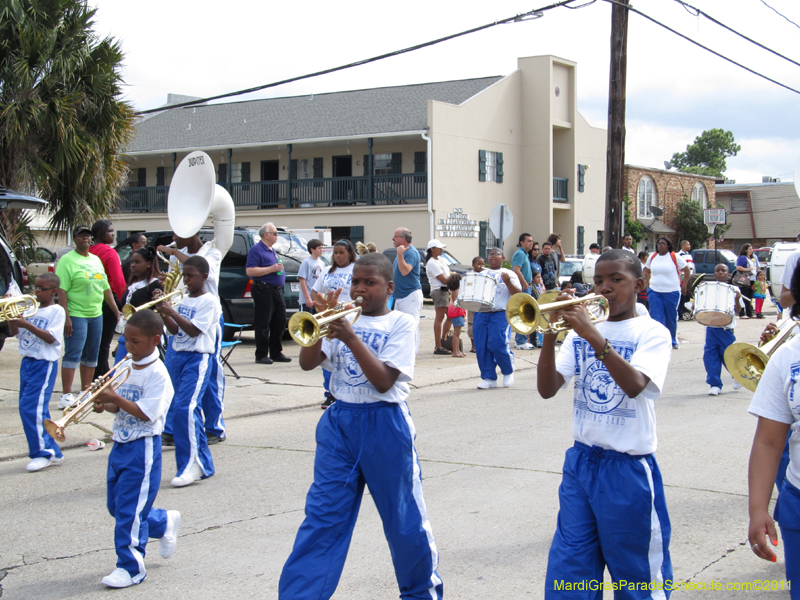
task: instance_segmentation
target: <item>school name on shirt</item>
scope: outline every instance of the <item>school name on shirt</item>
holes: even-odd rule
[[[596,354],[589,343],[580,338],[576,338],[573,342],[576,364],[575,372],[577,394],[574,401],[577,417],[611,425],[625,425],[625,418],[636,418],[635,408],[630,408],[623,404],[627,404],[629,399],[610,374],[602,361],[593,360]],[[611,344],[619,354],[629,362],[634,350],[630,344],[624,344]],[[584,372],[580,373],[582,364],[588,364]]]

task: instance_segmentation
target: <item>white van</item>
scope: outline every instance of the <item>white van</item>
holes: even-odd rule
[[[770,295],[774,298],[779,299],[782,287],[782,280],[787,259],[793,252],[800,250],[800,243],[796,242],[778,242],[773,245],[767,270],[767,280],[770,287]]]

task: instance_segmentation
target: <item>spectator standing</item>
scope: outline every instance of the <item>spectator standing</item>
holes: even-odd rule
[[[687,240],[681,241],[681,250],[677,254],[684,259],[687,263],[690,269],[690,273],[693,274],[695,273],[695,267],[693,259],[691,252],[691,243]]]
[[[547,290],[556,289],[558,280],[558,261],[553,254],[551,242],[548,241],[541,245],[542,252],[538,259],[541,269],[542,280]]]
[[[538,259],[540,255],[540,245],[537,241],[533,241],[531,249],[529,253],[529,262],[531,269],[531,282],[533,281],[533,277],[538,273],[541,274],[542,269],[539,263]]]
[[[255,306],[254,325],[256,342],[255,363],[270,364],[274,362],[288,362],[292,360],[282,353],[282,337],[286,322],[286,311],[284,297],[285,274],[281,257],[274,251],[274,246],[278,239],[278,232],[273,223],[267,222],[259,230],[260,241],[252,247],[248,253],[246,264],[246,275],[253,279],[252,294]]]
[[[147,239],[145,235],[141,233],[137,233],[130,236],[122,242],[117,244],[116,248],[119,249],[120,247],[129,246],[130,248],[130,252],[128,258],[122,261],[122,269],[125,282],[128,282],[130,275],[130,267],[133,253],[140,248],[147,246]]]
[[[636,255],[636,250],[632,246],[633,241],[631,234],[626,234],[623,238],[623,245],[621,249],[632,253]]]
[[[423,297],[420,279],[420,254],[412,245],[412,232],[406,228],[402,227],[395,231],[392,240],[397,252],[393,265],[394,294],[394,309],[410,315],[419,321],[423,301]]]
[[[116,233],[113,223],[109,220],[98,220],[93,225],[91,231],[93,243],[89,248],[89,252],[98,257],[101,261],[111,289],[118,307],[126,291],[126,281],[123,273],[119,256],[111,246],[116,240]],[[108,305],[102,305],[102,331],[94,377],[100,377],[109,371],[109,356],[111,343],[118,320],[117,315]]]
[[[522,292],[529,294],[531,293],[532,272],[530,266],[529,254],[532,249],[534,244],[532,236],[528,233],[522,233],[519,237],[519,247],[515,252],[512,258],[512,268],[519,281]],[[516,349],[525,350],[530,350],[534,348],[533,344],[529,343],[526,335],[515,332],[515,345]]]
[[[753,249],[751,243],[745,243],[741,248],[739,256],[736,263],[736,274],[733,283],[738,286],[743,297],[746,298],[744,305],[739,314],[740,318],[747,319],[753,317],[753,291],[751,286],[755,282],[757,270],[756,263],[753,257]],[[737,281],[737,277],[741,278],[741,282]]]
[[[307,247],[310,256],[306,258],[300,266],[298,274],[300,288],[299,303],[300,311],[309,312],[313,314],[315,310],[311,293],[316,282],[322,273],[325,265],[321,258],[323,250],[323,242],[317,239],[313,239],[308,242]]]
[[[589,247],[590,254],[594,254],[598,255],[601,254],[601,249],[598,243],[591,243]]]
[[[638,294],[637,299],[637,303],[639,303],[649,310],[648,292],[646,285],[642,289]],[[637,254],[643,270],[645,268],[648,258],[648,252],[642,251]]]
[[[435,347],[434,354],[441,355],[448,355],[452,353],[442,346],[442,325],[445,319],[449,302],[449,293],[447,289],[447,284],[450,273],[448,265],[441,257],[445,244],[436,239],[432,239],[427,243],[426,266],[426,271],[431,287],[431,296],[434,302],[435,314],[433,327]]]
[[[560,263],[563,262],[564,253],[560,234],[555,233],[551,233],[547,240],[551,245],[552,254],[556,262],[556,266],[555,270],[556,276],[556,281],[558,278]]]
[[[683,259],[674,253],[671,241],[667,238],[663,237],[657,241],[657,251],[648,259],[643,273],[646,286],[649,288],[648,292],[649,310],[652,318],[665,326],[669,330],[672,340],[673,348],[678,350],[677,332],[678,304],[682,294],[687,294],[689,282],[689,268]]]

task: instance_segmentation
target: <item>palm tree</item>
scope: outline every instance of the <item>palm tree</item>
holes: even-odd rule
[[[133,136],[134,113],[130,105],[120,99],[122,82],[119,72],[123,55],[120,45],[111,38],[100,39],[93,30],[94,9],[89,8],[85,0],[0,0],[0,185],[35,194],[49,202],[52,231],[67,229],[78,222],[87,222],[113,211],[118,191],[127,176],[127,167],[118,155]],[[0,216],[8,224],[19,217],[7,211]]]

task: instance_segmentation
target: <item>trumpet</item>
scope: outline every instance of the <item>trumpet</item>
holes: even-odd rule
[[[181,303],[183,300],[184,293],[182,289],[178,289],[149,302],[136,307],[131,304],[127,304],[123,306],[122,311],[123,318],[127,320],[134,314],[140,310],[152,308],[162,302],[167,301],[174,307]]]
[[[528,335],[536,331],[544,333],[561,333],[571,330],[571,326],[561,318],[552,323],[550,313],[585,303],[593,325],[606,320],[609,316],[609,305],[602,295],[590,294],[581,298],[557,302],[537,302],[531,295],[524,293],[519,293],[512,296],[508,302],[506,309],[507,321],[514,331],[523,335]],[[543,294],[542,298],[548,295]]]
[[[98,394],[110,386],[114,391],[127,380],[131,370],[129,366],[119,369],[119,363],[104,375],[95,379],[85,391],[79,396],[76,404],[66,409],[63,417],[57,421],[46,419],[43,424],[49,435],[59,442],[65,442],[64,430],[68,425],[81,422],[94,410],[94,400]],[[122,361],[127,360],[132,356],[129,352]]]
[[[775,337],[768,342],[757,346],[746,343],[739,343],[731,344],[724,353],[724,364],[736,381],[749,390],[755,392],[768,362],[778,348],[798,334],[798,321],[794,320],[790,315],[777,323],[779,330]]]
[[[35,315],[38,310],[38,303],[35,297],[28,295],[12,297],[0,299],[0,322],[7,321],[14,318],[24,317],[27,318]]]
[[[341,303],[323,312],[312,315],[306,312],[297,312],[289,319],[288,330],[292,338],[300,345],[306,347],[312,346],[321,339],[328,336],[330,332],[329,324],[333,321],[342,318],[347,318],[350,314],[355,316],[350,322],[352,326],[360,315],[362,310],[359,305],[364,301],[359,295],[354,302],[356,306],[349,309],[345,309],[346,303]]]

